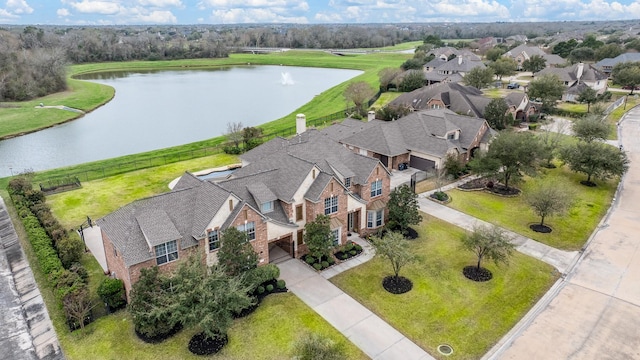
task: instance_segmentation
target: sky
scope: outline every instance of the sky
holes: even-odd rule
[[[436,0],[136,0],[0,0],[0,24],[103,25],[154,24],[164,25],[177,24],[223,24],[278,23],[317,24],[330,23],[414,23],[437,22],[555,21],[640,19],[640,0]]]

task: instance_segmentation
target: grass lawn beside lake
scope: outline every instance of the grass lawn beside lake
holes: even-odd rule
[[[218,154],[209,156],[126,173],[101,179],[82,183],[82,188],[53,195],[47,196],[47,202],[51,208],[53,213],[65,228],[73,228],[84,222],[87,215],[94,219],[104,216],[133,201],[157,194],[169,191],[168,183],[181,175],[186,171],[192,172],[209,168],[213,168],[240,162],[236,155]]]
[[[479,359],[523,316],[557,279],[557,275],[552,267],[528,256],[515,252],[509,266],[496,267],[493,263],[483,261],[483,266],[491,270],[494,277],[489,282],[477,283],[465,278],[461,271],[465,266],[474,265],[477,260],[472,253],[460,249],[460,239],[464,230],[424,214],[424,221],[417,228],[419,239],[407,242],[421,258],[418,263],[406,266],[399,274],[413,281],[413,289],[406,294],[396,295],[386,292],[381,284],[384,277],[392,274],[390,261],[377,258],[330,279],[333,283],[393,326],[437,359]],[[455,352],[447,357],[439,354],[435,348],[440,344],[450,344]]]
[[[190,353],[187,347],[189,340],[196,331],[189,329],[184,329],[173,337],[159,344],[148,344],[138,339],[134,332],[131,318],[126,310],[99,319],[86,327],[84,331],[78,331],[71,333],[57,331],[66,358],[70,360],[79,359],[112,360],[129,359],[149,360],[198,359],[292,359],[292,345],[304,332],[312,332],[324,335],[343,346],[348,359],[368,359],[365,355],[347,339],[294,295],[290,293],[268,295],[255,312],[244,318],[236,320],[229,332],[229,342],[220,353],[210,356],[198,356]]]
[[[480,191],[467,192],[455,189],[448,192],[452,199],[448,206],[480,219],[500,226],[535,240],[562,250],[579,250],[594,230],[610,206],[617,186],[618,181],[602,181],[596,180],[597,186],[593,188],[581,185],[579,181],[587,179],[585,175],[572,172],[564,165],[555,169],[542,169],[538,177],[527,179],[523,184],[515,185],[525,193],[538,181],[542,181],[546,178],[555,181],[564,189],[575,192],[575,203],[564,216],[551,216],[545,219],[545,224],[551,227],[553,231],[547,234],[538,233],[530,229],[529,225],[540,222],[540,218],[526,203],[523,196],[507,198]]]

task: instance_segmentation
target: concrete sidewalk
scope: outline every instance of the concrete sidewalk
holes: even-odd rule
[[[101,266],[104,272],[107,273],[108,269],[107,265],[105,252],[100,228],[96,225],[92,226],[83,230],[85,243],[86,246]]]
[[[331,283],[318,273],[314,271],[297,259],[291,259],[278,265],[281,272],[280,277],[287,282],[287,287],[291,291],[344,335],[370,357],[376,360],[390,360],[435,359],[422,349],[384,321]]]
[[[555,267],[560,272],[565,274],[568,270],[575,262],[580,254],[576,251],[565,251],[556,249],[552,247],[533,240],[511,231],[505,229],[505,232],[512,240],[518,251],[547,263]],[[476,218],[435,202],[426,198],[431,193],[424,193],[419,195],[418,201],[420,206],[421,211],[467,230],[472,230],[475,225],[490,225],[489,223]]]

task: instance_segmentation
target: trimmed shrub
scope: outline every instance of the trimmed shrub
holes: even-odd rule
[[[340,259],[343,260],[347,259],[348,257],[349,256],[345,253],[343,253],[340,255]]]
[[[347,243],[344,247],[344,252],[348,252],[352,250],[354,248],[354,244],[352,243]]]
[[[265,291],[265,287],[261,285],[257,287],[257,293],[259,294],[263,294]]]
[[[536,131],[539,125],[538,123],[532,123],[528,125],[529,130],[535,131],[535,129]]]
[[[311,265],[312,264],[316,262],[316,260],[313,256],[309,255],[307,255],[305,259],[306,263]]]
[[[286,285],[285,281],[280,279],[281,280],[277,280],[277,285],[275,286],[279,289],[283,289],[287,286]]]
[[[363,250],[362,246],[361,246],[357,244],[356,245],[355,243],[354,248],[356,251],[361,251]]]
[[[314,263],[313,266],[316,270],[320,271],[322,269],[322,265],[318,263]]]
[[[62,264],[66,268],[70,268],[72,264],[79,262],[84,252],[84,245],[82,241],[77,237],[63,237],[57,244],[58,255]]]
[[[335,259],[333,257],[329,257],[327,260],[327,262],[330,266],[331,265],[335,264]]]
[[[344,359],[346,356],[343,346],[324,336],[317,334],[304,334],[294,345],[295,358],[299,360],[313,360]]]
[[[71,271],[79,275],[80,277],[85,283],[88,282],[89,276],[88,272],[81,263],[74,263],[69,267],[69,271]]]
[[[266,287],[266,291],[268,292],[272,292],[274,290],[274,286],[272,284],[268,284]]]
[[[357,251],[356,250],[353,250],[349,251],[349,253],[352,257],[353,256],[357,255]]]
[[[326,268],[330,266],[329,265],[328,261],[323,261],[321,262],[322,268]]]
[[[280,270],[276,265],[272,264],[268,264],[266,265],[257,267],[248,271],[245,277],[246,284],[250,286],[252,291],[260,285],[268,281],[278,278],[280,274]]]
[[[101,299],[109,308],[113,310],[118,309],[122,307],[126,304],[125,292],[123,282],[119,279],[105,278],[99,286],[97,292]]]

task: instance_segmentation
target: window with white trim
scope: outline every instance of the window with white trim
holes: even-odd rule
[[[219,231],[217,230],[213,230],[208,232],[209,250],[209,251],[213,251],[219,248],[220,246]]]
[[[332,242],[334,246],[338,246],[340,241],[340,228],[338,228],[331,231],[332,235]]]
[[[377,210],[373,210],[367,211],[367,228],[376,228],[381,226],[384,225],[384,209],[381,209]]]
[[[337,212],[338,210],[338,197],[336,196],[332,196],[334,197],[325,198],[324,202],[325,206],[325,210],[324,213],[325,215],[329,215]]]
[[[371,183],[371,197],[375,197],[381,195],[382,193],[382,180],[380,179]]]
[[[238,230],[245,233],[247,237],[247,241],[251,241],[255,239],[255,222],[248,222],[244,224],[237,227]]]
[[[273,211],[274,206],[274,202],[272,201],[268,202],[266,202],[261,204],[261,212],[264,213],[268,213]]]
[[[159,265],[173,261],[178,259],[177,240],[172,241],[155,246],[154,249],[157,265]]]

